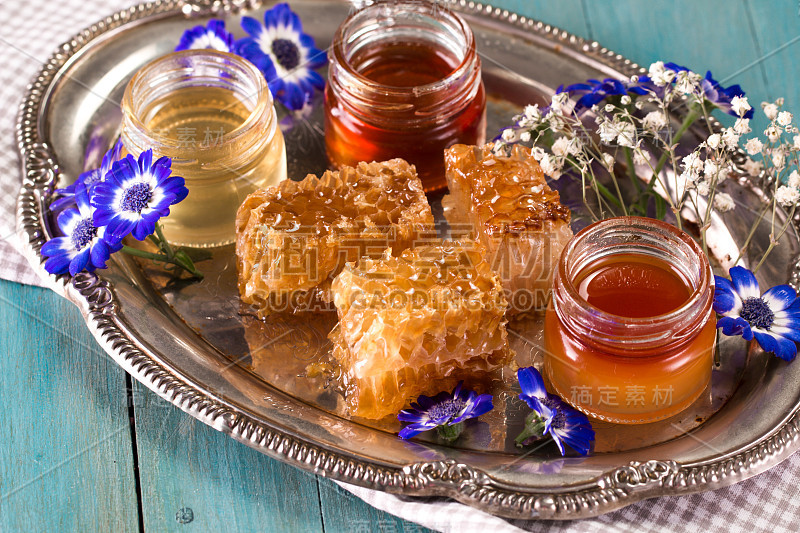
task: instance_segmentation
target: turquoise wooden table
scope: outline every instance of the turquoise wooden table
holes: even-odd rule
[[[301,471],[260,454],[189,417],[133,381],[105,355],[90,336],[76,308],[47,290],[0,280],[0,400],[4,409],[0,424],[0,531],[329,531],[425,531],[419,526],[374,509],[328,480]],[[800,50],[800,20],[797,1],[716,0],[705,2],[677,0],[651,2],[570,0],[496,0],[493,4],[560,27],[602,44],[645,66],[656,59],[670,60],[700,71],[711,69],[717,79],[742,85],[755,108],[762,100],[785,96],[788,110],[800,110],[800,86],[794,61]],[[761,118],[753,123],[755,131],[764,130]]]

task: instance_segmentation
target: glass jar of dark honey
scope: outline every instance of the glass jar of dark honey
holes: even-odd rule
[[[435,3],[417,0],[375,3],[350,15],[337,30],[329,57],[330,64],[325,94],[325,143],[329,160],[336,168],[345,165],[353,166],[360,161],[379,161],[400,157],[415,165],[426,192],[445,187],[443,150],[454,144],[482,144],[485,139],[485,93],[473,34],[467,23],[455,13]]]
[[[600,221],[579,232],[564,249],[555,275],[552,297],[545,319],[545,374],[557,393],[570,404],[593,417],[615,423],[634,424],[657,421],[676,414],[691,405],[706,389],[711,375],[716,336],[716,322],[713,311],[714,279],[707,257],[692,238],[673,226],[657,220],[638,217],[620,217]]]

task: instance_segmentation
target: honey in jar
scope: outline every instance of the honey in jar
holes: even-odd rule
[[[427,192],[446,187],[443,156],[444,149],[455,144],[482,144],[485,138],[485,94],[473,34],[463,19],[442,6],[428,2],[409,0],[397,2],[378,2],[354,13],[338,29],[332,50],[325,94],[325,143],[329,160],[335,167],[354,166],[360,161],[379,161],[400,157],[414,164]]]
[[[716,335],[716,325],[713,314],[713,277],[706,256],[689,236],[667,223],[640,217],[618,217],[593,224],[576,235],[563,251],[554,281],[553,297],[545,317],[545,374],[556,392],[566,401],[590,416],[615,423],[634,424],[661,420],[686,409],[706,390],[711,374]]]

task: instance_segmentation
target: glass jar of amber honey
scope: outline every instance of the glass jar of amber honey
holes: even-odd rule
[[[436,3],[416,0],[375,3],[349,16],[338,29],[333,42],[325,94],[325,143],[329,160],[335,167],[353,166],[360,161],[378,161],[400,157],[415,165],[426,192],[446,187],[443,150],[455,143],[482,144],[485,139],[485,95],[474,37],[470,28],[461,17]]]
[[[619,217],[598,222],[578,233],[564,249],[554,279],[552,298],[545,317],[545,374],[556,392],[570,404],[593,417],[615,423],[636,424],[661,420],[682,411],[698,399],[709,384],[716,338],[716,323],[713,313],[713,275],[705,255],[693,239],[673,226],[653,219],[636,217]]]
[[[172,206],[170,216],[162,219],[165,236],[171,243],[199,247],[209,247],[227,244],[235,241],[235,217],[239,206],[247,195],[259,188],[274,185],[286,178],[286,157],[283,136],[278,126],[272,97],[262,74],[247,60],[227,53],[210,50],[187,50],[163,56],[146,65],[136,73],[127,86],[122,103],[123,116],[121,134],[126,151],[135,157],[151,147],[155,157],[166,156],[172,158],[172,174],[184,177],[189,193],[185,200]]]

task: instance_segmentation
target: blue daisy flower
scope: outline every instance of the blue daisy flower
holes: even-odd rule
[[[736,265],[729,270],[731,280],[715,275],[714,310],[723,317],[717,321],[717,326],[727,336],[742,336],[747,342],[754,338],[765,351],[774,353],[783,360],[792,361],[797,355],[796,342],[800,342],[800,299],[790,285],[778,285],[761,294],[757,280],[751,271]]]
[[[50,210],[53,214],[68,206],[74,205],[76,188],[84,184],[90,192],[93,186],[97,183],[103,180],[114,162],[118,160],[123,146],[122,141],[118,140],[114,147],[107,151],[103,157],[100,168],[96,169],[92,169],[80,174],[74,183],[64,188],[55,190],[53,193],[59,195],[59,198],[50,204]]]
[[[195,49],[211,49],[224,52],[235,53],[235,43],[233,35],[225,30],[225,25],[223,20],[211,19],[206,26],[199,25],[185,31],[182,36],[179,43],[175,48],[176,51]]]
[[[628,93],[628,89],[622,81],[611,78],[607,78],[601,81],[594,79],[590,79],[583,83],[577,83],[564,87],[563,85],[558,87],[556,94],[567,92],[571,96],[582,95],[577,101],[574,106],[574,112],[578,113],[595,105],[603,101],[608,97],[618,95],[620,96]]]
[[[169,206],[182,201],[188,194],[183,177],[171,176],[171,160],[165,156],[152,163],[152,150],[148,150],[140,154],[138,161],[130,154],[113,164],[104,181],[94,186],[91,202],[95,208],[94,221],[95,226],[108,226],[108,231],[115,237],[121,239],[131,233],[137,240],[142,240],[154,232],[156,223],[161,217],[169,215]]]
[[[738,114],[732,107],[732,101],[735,96],[744,97],[745,93],[738,84],[723,88],[712,76],[711,71],[707,71],[705,78],[701,81],[704,97],[724,112],[735,117],[739,118]],[[743,116],[743,118],[752,119],[754,115],[754,110],[750,108]]]
[[[287,3],[282,3],[265,12],[263,25],[255,19],[246,16],[242,18],[241,27],[250,35],[238,41],[236,45],[239,54],[255,64],[264,75],[274,96],[290,110],[299,110],[309,101],[315,90],[324,88],[325,81],[314,69],[324,66],[327,62],[326,53],[316,48],[312,37],[304,33],[300,19],[289,7]]]
[[[459,382],[451,393],[444,391],[431,398],[420,394],[417,403],[411,403],[411,409],[402,410],[398,415],[398,420],[411,423],[399,432],[399,438],[408,439],[422,432],[437,428],[443,439],[450,441],[455,440],[460,434],[463,428],[463,422],[468,419],[475,418],[493,409],[492,396],[487,394],[478,395],[476,392],[462,389],[463,382]]]
[[[104,268],[111,253],[118,251],[122,246],[120,240],[109,235],[106,227],[94,225],[93,218],[95,209],[90,205],[88,187],[79,183],[75,188],[74,199],[77,207],[65,210],[57,217],[57,224],[63,235],[47,241],[41,248],[42,255],[46,257],[45,269],[52,274],[68,274],[73,275],[84,270],[92,272],[97,268]]]
[[[522,393],[518,396],[527,403],[534,411],[526,418],[526,428],[516,439],[517,444],[526,445],[546,435],[552,437],[563,457],[565,453],[564,443],[568,445],[581,455],[587,455],[595,438],[595,433],[586,415],[572,408],[557,396],[548,393],[545,388],[543,379],[540,373],[533,367],[519,368],[517,374]]]

